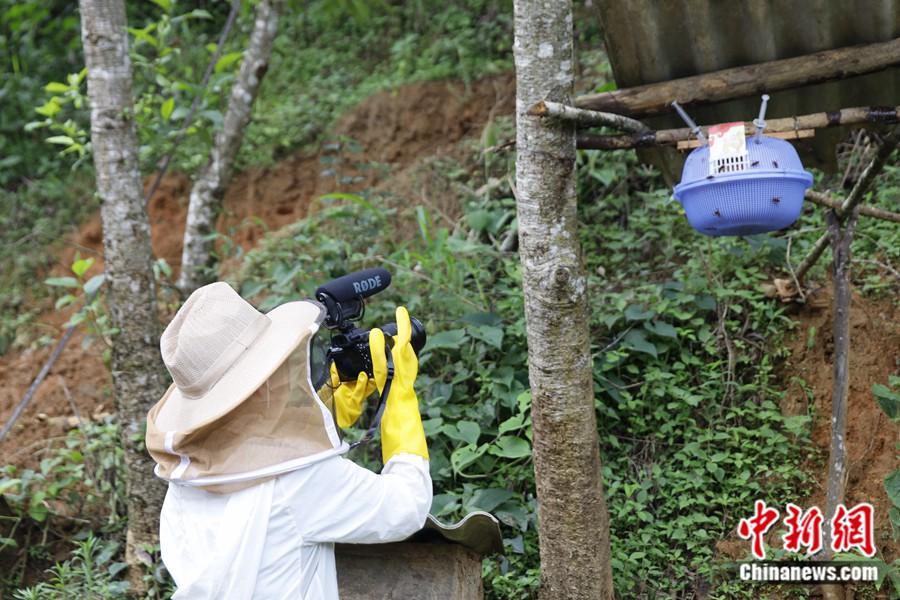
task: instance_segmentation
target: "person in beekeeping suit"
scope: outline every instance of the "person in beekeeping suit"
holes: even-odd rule
[[[174,599],[288,599],[329,600],[338,598],[334,546],[335,542],[376,543],[402,540],[423,527],[433,498],[427,447],[414,386],[419,362],[410,343],[411,327],[408,312],[402,307],[396,310],[398,329],[391,351],[395,370],[381,424],[383,470],[378,475],[341,456],[350,448],[337,431],[357,421],[369,392],[383,390],[387,376],[384,333],[375,328],[369,333],[374,382],[362,372],[356,382],[341,384],[334,369],[326,364],[317,332],[325,317],[325,307],[312,300],[285,303],[265,315],[257,311],[223,281],[202,287],[191,295],[162,334],[161,353],[174,383],[148,414],[146,443],[156,463],[155,474],[170,483],[160,517],[161,556],[177,587]]]

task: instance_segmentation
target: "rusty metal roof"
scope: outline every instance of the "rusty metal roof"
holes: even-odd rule
[[[883,42],[900,37],[900,2],[895,0],[633,0],[593,0],[603,26],[608,55],[617,85],[622,88],[680,78],[728,68],[799,56],[819,51],[867,43]],[[773,118],[833,110],[845,107],[900,104],[900,69],[895,69],[774,93],[766,116]],[[752,119],[758,110],[759,98],[748,98],[690,109],[697,123],[706,124]],[[846,129],[820,130],[812,142],[800,145],[807,158],[814,157],[820,166],[829,166],[833,160],[835,143],[846,137]],[[681,121],[673,115],[648,120],[656,128],[683,126]]]

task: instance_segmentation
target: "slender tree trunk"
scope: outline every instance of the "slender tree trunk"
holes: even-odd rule
[[[134,127],[131,66],[128,51],[124,0],[80,0],[84,52],[88,74],[88,92],[91,108],[91,135],[103,229],[105,272],[112,325],[120,331],[113,338],[111,369],[118,415],[121,425],[127,472],[127,492],[128,526],[126,556],[133,585],[140,591],[142,570],[139,562],[147,562],[147,550],[158,544],[158,517],[165,488],[153,475],[151,461],[143,446],[144,425],[147,411],[166,389],[158,347],[158,326],[149,221],[146,213],[137,156],[137,140]]]
[[[522,262],[534,434],[534,462],[539,509],[542,598],[599,600],[613,598],[610,556],[608,516],[602,486],[594,399],[585,272],[577,232],[575,181],[575,124],[527,114],[529,109],[542,99],[570,105],[573,92],[573,27],[571,2],[562,0],[515,0],[515,58],[517,77],[517,146],[516,179],[520,256]]]
[[[283,4],[283,0],[262,0],[257,6],[249,46],[245,52],[237,78],[232,88],[222,130],[216,136],[209,162],[197,178],[191,191],[183,244],[182,261],[178,287],[186,295],[204,284],[214,280],[212,249],[213,241],[210,236],[214,229],[221,202],[232,173],[234,160],[240,147],[245,129],[250,120],[252,107],[267,69],[273,42],[277,32],[278,20]]]
[[[826,493],[824,546],[821,559],[830,560],[834,554],[831,548],[832,533],[830,526],[838,504],[844,503],[848,473],[846,442],[846,428],[849,388],[850,322],[851,294],[850,274],[851,258],[851,246],[859,208],[853,208],[843,225],[836,211],[829,211],[828,224],[833,256],[833,341],[834,345],[833,360],[834,364],[832,398],[831,438]],[[826,585],[821,588],[826,600],[840,600],[844,595],[842,586]]]

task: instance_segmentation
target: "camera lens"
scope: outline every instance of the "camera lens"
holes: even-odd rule
[[[427,341],[427,337],[424,325],[419,320],[414,317],[410,317],[411,327],[411,338],[410,342],[417,356]],[[397,324],[393,322],[385,325],[381,328],[385,335],[389,337],[397,335]]]

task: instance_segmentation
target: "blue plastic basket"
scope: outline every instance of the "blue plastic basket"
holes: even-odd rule
[[[805,190],[811,186],[814,177],[804,169],[796,151],[789,142],[762,135],[757,138],[750,136],[747,140],[747,160],[735,170],[709,175],[709,148],[705,145],[694,150],[688,157],[684,166],[681,182],[675,187],[674,194],[682,205],[691,226],[700,233],[711,236],[739,236],[778,230],[790,226],[798,217],[801,211]]]

